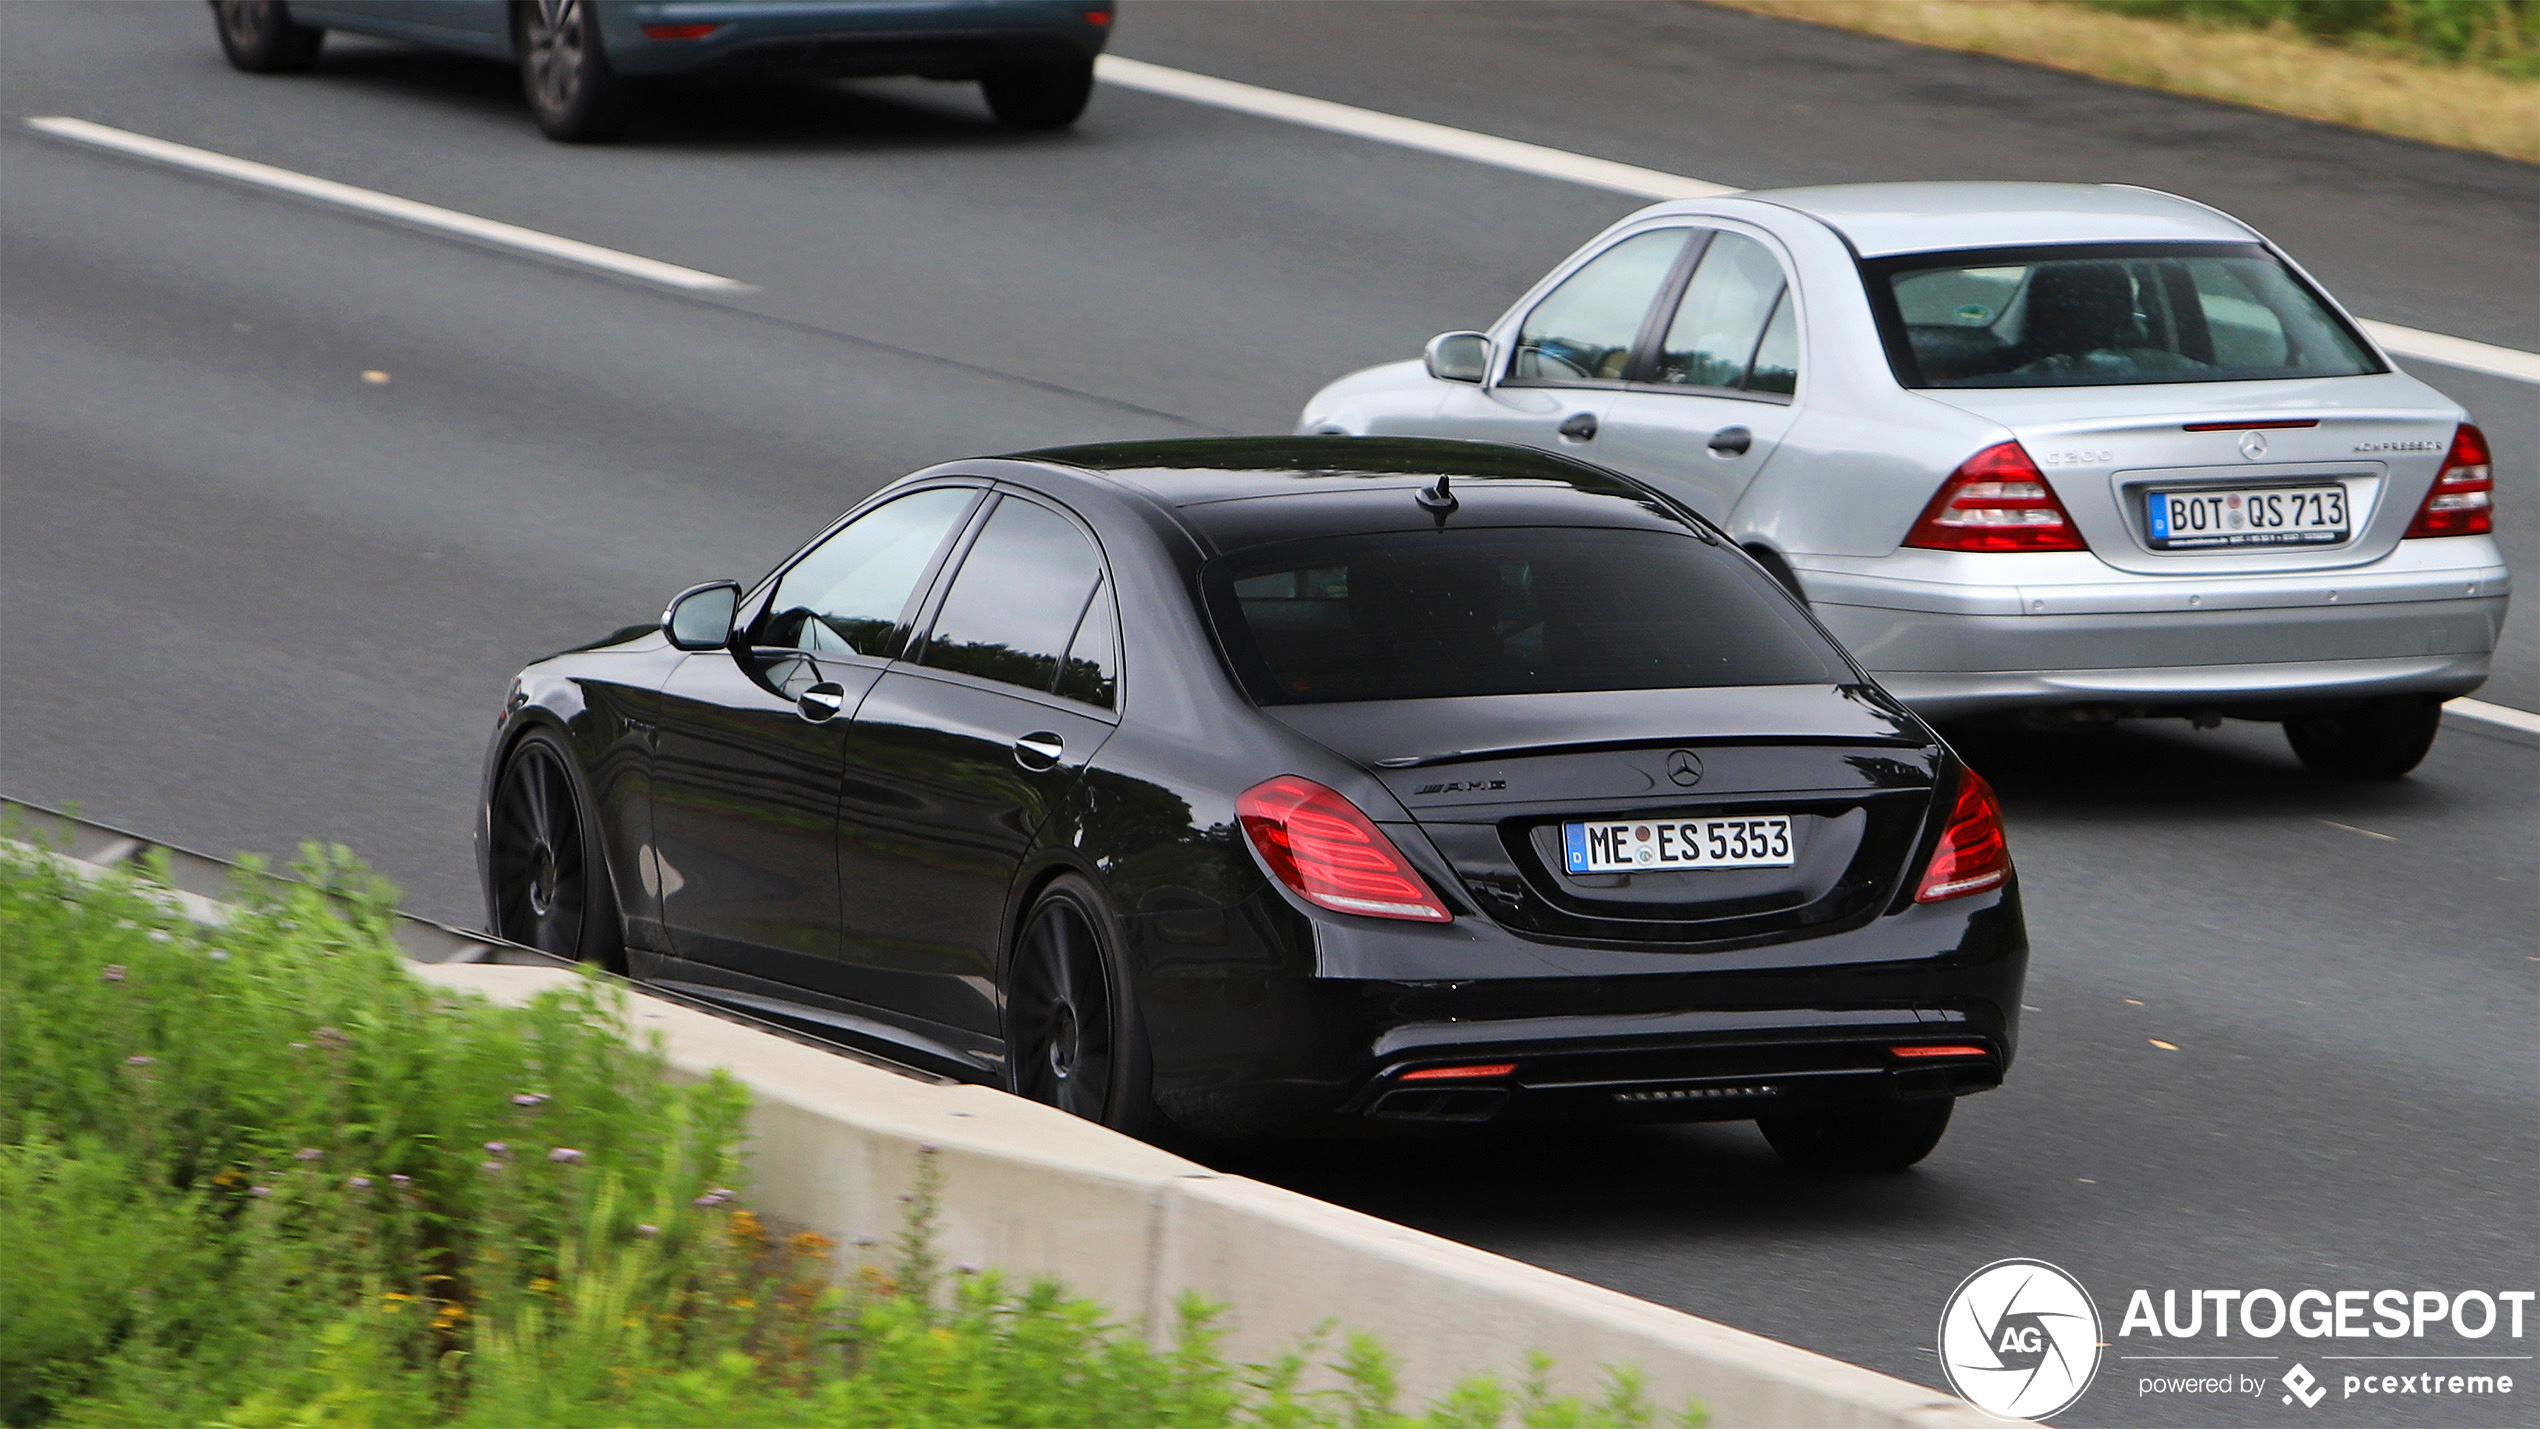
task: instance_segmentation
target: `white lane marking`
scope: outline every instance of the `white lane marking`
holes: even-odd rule
[[[50,136],[144,158],[523,252],[690,291],[743,291],[750,286],[724,277],[567,238],[73,118],[46,116],[27,119],[27,127]]]
[[[2358,320],[2369,335],[2390,353],[2531,383],[2540,383],[2540,354],[2367,320]]]
[[[1096,61],[1098,78],[1120,86],[1655,200],[1734,195],[1743,189],[1128,59],[1107,54]],[[2371,321],[2362,325],[2389,353],[2540,384],[2540,354]]]
[[[2464,697],[2455,697],[2444,704],[2445,712],[2469,719],[2498,725],[2525,733],[2540,735],[2540,715],[2515,708]]]
[[[1097,60],[1097,77],[1114,85],[1439,154],[1651,199],[1722,196],[1739,189],[1645,168],[1151,64],[1107,54]]]

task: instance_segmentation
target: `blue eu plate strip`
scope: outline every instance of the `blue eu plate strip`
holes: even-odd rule
[[[1569,823],[1565,828],[1566,860],[1567,870],[1572,873],[1584,873],[1590,871],[1586,842],[1585,825],[1581,823]]]
[[[2148,497],[2148,514],[2151,539],[2156,542],[2168,541],[2171,535],[2166,502],[2162,493],[2151,493]]]

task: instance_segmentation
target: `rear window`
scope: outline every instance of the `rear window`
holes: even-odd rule
[[[2279,260],[2257,245],[2197,244],[1980,251],[1913,255],[1865,263],[1865,275],[1887,331],[1889,354],[1901,384],[1917,388],[2065,387],[2258,380],[2359,375],[2384,370],[2357,336]]]
[[[1235,553],[1211,564],[1203,581],[1229,661],[1256,701],[1264,705],[1685,687],[1843,683],[1857,678],[1845,660],[1765,574],[1732,549],[1670,532],[1595,528],[1471,528],[1361,535],[1292,542]]]

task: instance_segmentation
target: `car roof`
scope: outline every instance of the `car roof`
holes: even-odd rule
[[[1343,436],[1291,436],[1130,442],[1049,449],[1018,454],[1015,459],[1065,465],[1139,491],[1165,507],[1206,544],[1221,551],[1286,539],[1434,528],[1437,518],[1415,496],[1444,476],[1458,503],[1448,522],[1460,526],[1564,525],[1686,530],[1696,522],[1640,484],[1606,469],[1550,453],[1477,441]]]
[[[2214,241],[2246,243],[2262,241],[2255,231],[2213,208],[2169,194],[2133,186],[2018,182],[1900,182],[1802,187],[1754,191],[1744,196],[1806,213],[1841,233],[1863,258],[1967,248],[1994,248],[2079,243]]]

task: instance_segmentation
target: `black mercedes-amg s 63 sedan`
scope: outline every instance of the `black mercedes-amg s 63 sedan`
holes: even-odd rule
[[[2014,874],[1989,786],[1855,665],[1772,576],[1697,515],[1623,476],[1557,456],[1469,442],[1280,437],[1126,444],[951,462],[883,488],[749,590],[721,581],[684,592],[658,621],[531,665],[512,687],[487,758],[479,850],[493,927],[505,936],[1010,1089],[1138,1134],[1222,1136],[1436,1122],[1755,1119],[1788,1160],[1836,1170],[1905,1166],[1936,1144],[1957,1096],[1999,1085],[2013,1053],[2027,947]]]

